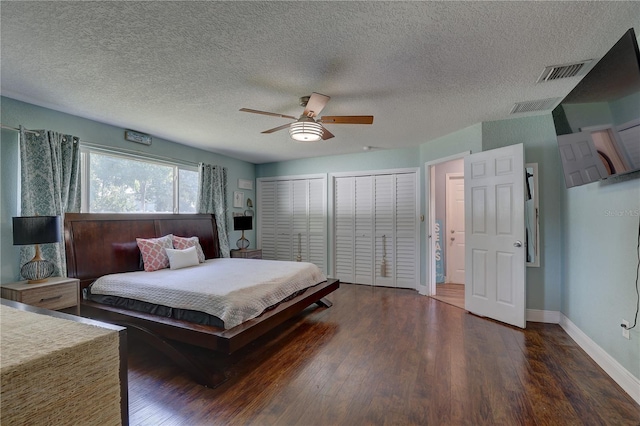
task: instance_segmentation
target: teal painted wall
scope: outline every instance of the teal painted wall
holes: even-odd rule
[[[311,174],[377,170],[413,167],[419,167],[419,147],[405,149],[387,150],[375,150],[361,153],[335,156],[330,156],[271,163],[256,165],[256,177],[290,176]]]
[[[636,328],[630,331],[631,341],[622,338],[620,325],[623,318],[632,322],[636,307],[636,297],[635,287],[637,262],[636,251],[640,213],[640,175],[634,178],[611,183],[598,182],[562,190],[563,211],[562,232],[564,247],[562,254],[563,273],[562,302],[561,312],[610,355],[637,378],[640,378],[640,330]]]
[[[13,127],[23,126],[28,129],[44,129],[68,133],[79,137],[81,141],[99,144],[103,146],[134,151],[138,153],[170,158],[193,163],[203,162],[228,167],[228,193],[230,244],[234,249],[236,240],[240,238],[240,232],[232,231],[232,213],[245,211],[233,208],[233,191],[237,190],[238,178],[251,180],[255,180],[255,165],[247,162],[155,137],[151,146],[145,146],[124,140],[124,129],[52,110],[8,98],[2,97],[0,101],[2,124]],[[17,176],[18,151],[17,132],[2,130],[2,155],[1,159],[2,173],[1,191],[2,199],[2,217],[1,221],[2,239],[1,263],[2,267],[1,282],[10,282],[19,279],[19,271],[9,269],[9,265],[17,265],[19,261],[15,250],[9,250],[7,240],[11,235],[10,218],[19,214],[17,203],[12,205],[11,200],[18,197]],[[255,230],[244,233],[255,248]],[[255,199],[255,190],[243,190],[246,198]]]
[[[481,123],[474,125],[433,140],[423,143],[420,147],[420,163],[423,167],[425,163],[444,158],[454,155],[469,151],[473,153],[481,152],[483,148],[482,143],[482,131],[483,127]]]

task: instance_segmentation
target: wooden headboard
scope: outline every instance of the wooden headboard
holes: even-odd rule
[[[213,215],[209,214],[106,214],[66,213],[64,219],[64,227],[67,275],[79,279],[81,289],[92,283],[95,279],[107,274],[143,270],[136,238],[155,238],[170,234],[186,237],[198,236],[206,258],[220,258],[220,249],[216,223]]]

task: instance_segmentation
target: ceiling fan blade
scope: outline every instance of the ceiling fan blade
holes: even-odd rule
[[[374,116],[322,116],[320,120],[322,123],[343,124],[372,124]]]
[[[269,112],[245,108],[241,108],[239,111],[252,113],[265,115],[292,119],[296,119],[298,118],[292,116]]]
[[[275,132],[289,127],[290,125],[290,123],[283,125],[267,130],[261,132],[261,133],[266,134],[274,133]]]
[[[330,98],[329,96],[324,95],[314,92],[311,95],[303,113],[304,116],[316,117],[326,105]]]
[[[323,126],[323,132],[322,139],[325,140],[329,139],[334,137],[334,135],[330,132]]]

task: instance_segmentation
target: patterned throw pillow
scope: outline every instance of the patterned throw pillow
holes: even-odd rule
[[[197,236],[189,237],[182,237],[173,235],[173,249],[183,250],[190,247],[196,247],[199,262],[202,263],[205,261],[205,256],[202,248],[199,243],[199,239]]]
[[[137,244],[141,252],[145,271],[150,272],[166,268],[170,266],[168,257],[165,250],[166,248],[173,249],[173,235],[169,234],[159,238],[147,239],[136,238]]]

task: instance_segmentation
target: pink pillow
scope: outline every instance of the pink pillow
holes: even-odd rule
[[[147,239],[136,238],[137,244],[141,252],[145,271],[150,272],[170,267],[169,259],[165,250],[166,248],[173,249],[172,236],[173,235],[169,234],[159,238]]]
[[[205,256],[202,248],[199,242],[199,238],[196,236],[191,237],[187,237],[173,236],[173,248],[180,250],[183,250],[192,247],[196,247],[199,262],[202,263],[205,261]]]

